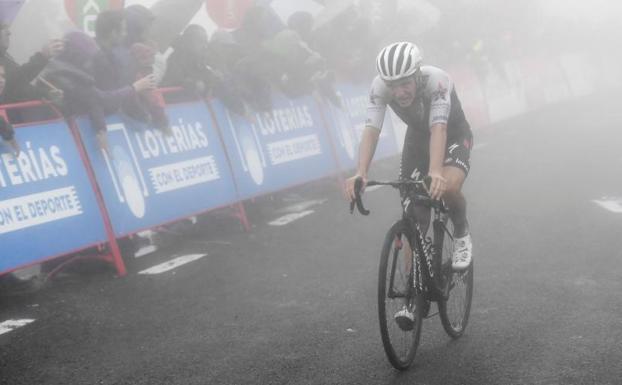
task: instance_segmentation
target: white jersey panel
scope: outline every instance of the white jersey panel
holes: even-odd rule
[[[451,108],[451,95],[454,86],[448,74],[444,71],[438,68],[430,66],[422,66],[421,71],[420,80],[417,84],[418,87],[416,99],[422,99],[429,102],[429,128],[436,124],[447,124],[449,119]],[[382,130],[382,126],[387,106],[393,102],[392,96],[390,90],[383,80],[377,75],[372,82],[369,98],[367,113],[366,125]],[[412,109],[416,108],[416,100],[412,105]],[[409,126],[412,122],[404,122]],[[406,107],[407,111],[411,107]]]
[[[430,101],[430,113],[429,126],[431,127],[437,124],[447,124],[448,122],[451,109],[451,99],[450,95],[453,90],[453,84],[448,74],[444,71],[438,68],[429,66],[424,66],[422,69],[422,74],[429,77],[425,85],[424,94],[424,98]]]

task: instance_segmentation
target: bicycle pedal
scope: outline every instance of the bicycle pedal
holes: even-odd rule
[[[425,319],[427,319],[437,316],[439,314],[438,310],[437,312],[430,314],[425,317]]]

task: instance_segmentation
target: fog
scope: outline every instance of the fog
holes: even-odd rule
[[[437,1],[417,0],[347,0],[323,1],[303,0],[287,1],[273,0],[260,3],[271,3],[277,14],[285,20],[294,10],[308,10],[317,16],[326,3],[326,8],[343,8],[344,3],[359,5],[359,10],[372,22],[374,30],[381,35],[381,40],[402,39],[424,44],[426,51],[447,51],[458,45],[474,45],[480,40],[492,45],[519,46],[523,49],[531,51],[541,51],[580,50],[584,48],[599,47],[606,49],[617,46],[622,40],[622,3],[612,0],[581,1],[577,0],[532,0],[508,2],[497,0],[441,0]],[[43,43],[47,37],[57,37],[74,26],[65,13],[63,0],[27,0],[12,28],[14,33],[13,55],[19,59],[24,58]],[[170,3],[182,9],[187,3],[191,7],[200,6],[201,0],[126,0],[125,5],[141,4],[148,7]],[[188,22],[202,24],[211,34],[217,26],[202,7]],[[31,29],[33,19],[39,24],[36,30]],[[609,55],[618,55],[617,50],[610,49]]]
[[[621,164],[622,119],[616,95],[622,87],[622,0],[254,0],[272,8],[270,27],[281,32],[292,14],[305,10],[314,17],[311,39],[292,33],[308,55],[286,67],[287,50],[258,50],[263,55],[243,56],[268,40],[243,30],[246,46],[225,33],[241,25],[243,7],[253,0],[126,0],[124,4],[150,6],[157,18],[148,40],[131,48],[147,48],[154,61],[133,85],[156,73],[155,59],[171,58],[171,42],[189,23],[204,26],[194,57],[200,70],[208,70],[218,88],[203,78],[168,84],[153,79],[140,102],[174,118],[158,127],[146,112],[139,123],[120,106],[112,123],[95,133],[82,124],[41,123],[41,135],[28,127],[17,127],[23,155],[16,161],[6,152],[0,161],[5,211],[29,199],[38,202],[43,193],[83,189],[94,196],[75,211],[95,224],[66,231],[53,226],[44,241],[55,245],[99,231],[103,234],[87,246],[68,247],[57,255],[85,259],[105,251],[107,263],[116,256],[116,269],[68,267],[52,281],[59,269],[43,244],[38,258],[19,263],[19,268],[41,262],[45,295],[4,296],[0,279],[0,320],[18,317],[27,323],[0,339],[0,384],[56,383],[149,384],[379,384],[400,383],[451,384],[620,384],[622,284],[620,269]],[[354,175],[361,136],[376,133],[368,128],[367,114],[376,56],[383,45],[408,40],[422,48],[424,64],[443,68],[453,80],[426,81],[432,98],[449,107],[445,83],[454,85],[468,124],[454,124],[474,133],[447,144],[449,154],[464,143],[458,152],[471,162],[463,190],[468,202],[468,233],[473,235],[476,291],[465,337],[452,342],[432,315],[423,322],[423,338],[412,370],[397,374],[386,361],[378,332],[377,301],[387,300],[377,281],[379,254],[386,229],[404,213],[397,190],[368,188],[363,198],[372,215],[351,215],[342,193],[343,179]],[[11,55],[22,64],[49,41],[77,28],[92,32],[96,12],[73,21],[65,7],[69,0],[27,0],[11,26]],[[407,126],[388,108],[369,179],[387,180],[397,178]],[[55,172],[41,185],[34,174],[46,173],[47,148],[59,150],[75,161],[63,167],[64,173],[83,173],[81,185]],[[17,228],[0,232],[23,236],[17,247],[7,246],[3,258],[20,255],[40,240]],[[413,90],[407,113],[427,127],[419,94]],[[403,226],[386,238],[386,255],[401,252]],[[204,52],[228,54],[223,48],[241,48],[236,62],[207,60]],[[158,92],[174,94],[189,83],[191,94],[164,106]],[[413,293],[410,280],[391,298],[420,307],[422,300],[404,301],[405,293]],[[59,216],[46,221],[30,218],[37,232],[67,218]],[[296,79],[292,74],[320,55],[319,65]],[[233,91],[240,110],[231,109],[224,91]],[[226,9],[216,18],[205,3]],[[399,312],[386,312],[391,325]],[[406,265],[426,268],[408,257]],[[114,149],[108,155],[103,133]]]

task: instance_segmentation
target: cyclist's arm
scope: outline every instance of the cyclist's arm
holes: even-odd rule
[[[371,162],[375,153],[376,148],[379,138],[380,130],[372,126],[366,126],[363,132],[359,148],[359,158],[357,171],[357,175],[367,179],[367,176]]]
[[[429,175],[432,176],[437,175],[442,176],[447,134],[447,125],[440,123],[433,125],[430,129],[431,134],[430,137],[430,142],[429,146],[430,150],[430,160]]]
[[[437,70],[430,77],[426,91],[429,95],[431,100],[429,125],[430,129],[429,157],[429,169],[428,174],[431,178],[430,193],[431,197],[435,199],[440,199],[445,191],[446,187],[446,182],[443,176],[443,168],[447,137],[447,125],[451,108],[451,104],[450,93],[453,85],[447,73],[441,70]]]
[[[363,132],[359,146],[359,158],[357,166],[357,174],[346,180],[345,187],[345,194],[347,199],[354,199],[354,186],[355,180],[359,177],[363,179],[363,189],[366,184],[368,171],[376,149],[385,115],[387,106],[386,93],[386,87],[382,81],[377,77],[372,84],[367,111],[366,126]]]

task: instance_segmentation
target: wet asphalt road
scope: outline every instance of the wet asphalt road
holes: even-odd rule
[[[465,187],[475,248],[475,292],[470,323],[463,339],[452,341],[446,336],[437,317],[424,321],[421,345],[413,369],[397,373],[385,359],[379,335],[375,301],[378,254],[386,229],[399,214],[398,194],[386,188],[366,193],[366,205],[373,211],[369,217],[351,216],[334,180],[324,180],[248,204],[253,230],[245,234],[231,218],[213,215],[178,236],[169,234],[161,241],[167,244],[156,253],[139,259],[127,258],[128,276],[116,279],[111,270],[96,263],[83,263],[72,268],[38,292],[30,294],[0,293],[0,320],[30,318],[35,322],[0,336],[0,384],[463,384],[620,384],[622,380],[622,214],[607,211],[591,200],[622,195],[622,111],[599,100],[559,106],[477,132],[471,172]],[[137,272],[180,255],[205,252],[208,256],[163,274],[138,276]],[[394,159],[375,163],[372,177],[393,178],[399,163]],[[277,227],[266,224],[287,213],[306,209],[314,212],[286,226]],[[312,200],[315,206],[291,207]]]

